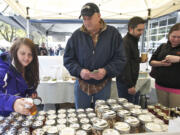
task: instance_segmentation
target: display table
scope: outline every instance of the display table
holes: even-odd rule
[[[72,103],[74,102],[74,81],[70,80],[72,81],[59,81],[55,82],[51,81],[45,82],[46,81],[41,81],[37,89],[38,94],[42,99],[42,103],[45,104],[65,103],[67,102]],[[151,89],[151,79],[149,78],[139,78],[137,82],[136,89],[142,93],[143,94],[149,93]],[[115,80],[113,80],[111,86],[111,98],[116,98],[118,97],[116,84]]]

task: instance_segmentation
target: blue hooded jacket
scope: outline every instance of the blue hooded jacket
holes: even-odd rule
[[[14,111],[14,110],[13,106],[16,99],[23,97],[29,96],[36,92],[35,89],[31,88],[28,88],[28,86],[25,81],[21,74],[19,73],[11,63],[11,59],[8,53],[2,53],[0,56],[0,115],[7,117],[10,113]]]

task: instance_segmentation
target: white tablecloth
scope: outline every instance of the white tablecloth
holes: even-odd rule
[[[37,91],[39,95],[42,99],[43,104],[47,104],[62,103],[68,102],[73,103],[74,101],[74,81],[66,81],[48,82],[42,82],[42,80],[37,89]],[[137,84],[136,89],[141,91],[142,94],[146,94],[146,93],[150,92],[151,88],[151,79],[149,78],[139,78],[137,82]],[[116,82],[114,81],[112,81],[111,90],[111,98],[116,98],[118,97],[117,92]]]

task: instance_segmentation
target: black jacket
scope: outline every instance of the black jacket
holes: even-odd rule
[[[116,80],[126,84],[128,88],[134,87],[135,86],[138,79],[139,70],[139,66],[140,60],[139,56],[138,43],[139,39],[133,36],[129,33],[127,33],[125,37],[123,39],[123,44],[125,48],[127,60],[127,63],[126,64],[122,75],[118,76]]]
[[[169,88],[173,88],[180,89],[180,63],[175,63],[170,66],[166,67],[154,67],[156,74],[155,80],[158,85],[163,86]],[[180,45],[177,45],[179,46],[172,48],[170,42],[166,43],[168,44],[163,44],[159,46],[152,56],[150,62],[153,60],[161,61],[162,60],[168,55],[173,55],[180,56]]]
[[[124,48],[122,44],[122,39],[120,33],[115,28],[111,26],[107,26],[106,30],[100,33],[98,41],[95,48],[94,49],[93,41],[90,35],[78,29],[74,32],[68,41],[68,42],[65,49],[64,60],[64,66],[67,68],[71,75],[80,78],[80,73],[83,68],[87,69],[91,71],[101,68],[105,68],[107,72],[107,75],[101,80],[93,80],[95,79],[85,80],[85,81],[90,84],[97,84],[108,78],[114,77],[119,75],[122,71],[124,67],[125,63],[125,59]]]

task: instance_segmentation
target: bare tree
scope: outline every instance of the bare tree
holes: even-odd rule
[[[2,22],[0,22],[0,35],[6,40],[10,42],[12,42],[12,41],[14,38],[16,34],[16,28],[15,28],[10,25],[6,24]]]

